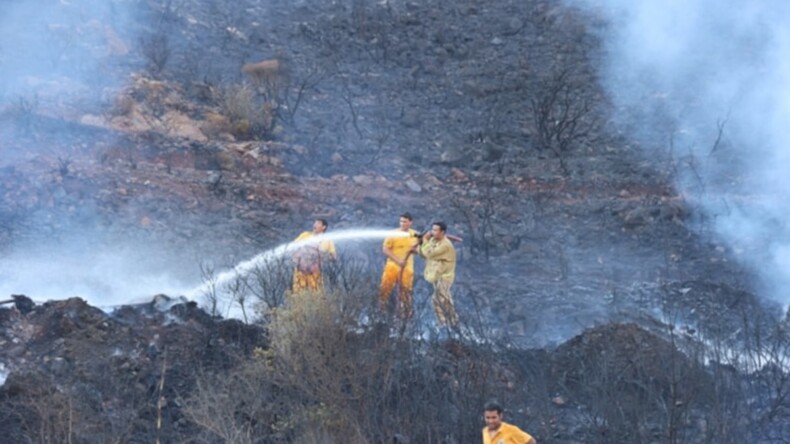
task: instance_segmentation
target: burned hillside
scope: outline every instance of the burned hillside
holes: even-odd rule
[[[755,261],[784,257],[767,229],[732,223],[741,214],[762,214],[781,241],[785,223],[773,212],[775,196],[747,174],[737,133],[752,121],[739,119],[738,109],[712,120],[679,118],[703,108],[704,98],[689,98],[678,118],[669,111],[686,96],[657,81],[634,102],[623,99],[632,71],[611,68],[618,47],[607,37],[627,27],[608,7],[588,8],[583,1],[318,1],[112,0],[30,5],[10,1],[0,51],[0,173],[0,289],[10,301],[0,307],[1,428],[22,442],[194,442],[338,442],[340,435],[356,442],[477,442],[480,405],[490,397],[504,401],[510,418],[542,442],[706,442],[744,436],[755,442],[781,442],[787,434],[787,309],[774,282]],[[286,261],[189,300],[195,288],[208,288],[218,274],[293,239],[317,217],[329,219],[331,231],[394,227],[403,211],[412,212],[419,231],[441,219],[461,238],[454,297],[464,327],[451,342],[431,337],[430,285],[419,279],[415,287],[415,318],[405,327],[372,315],[383,258],[379,240],[339,241],[340,261],[330,275],[333,306],[316,305],[325,311],[295,315],[284,301],[292,271]],[[242,300],[243,319],[224,319],[211,297]],[[739,41],[757,59],[760,37]]]

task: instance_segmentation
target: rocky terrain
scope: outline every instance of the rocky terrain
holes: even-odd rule
[[[48,43],[46,68],[41,68],[24,45],[1,47],[0,66],[31,70],[10,80],[0,94],[0,279],[10,301],[0,308],[0,428],[17,442],[337,442],[478,442],[480,405],[492,396],[506,403],[510,417],[544,443],[732,442],[738,435],[754,442],[782,442],[789,435],[785,308],[758,296],[757,277],[739,261],[743,255],[716,237],[713,220],[694,196],[677,190],[673,181],[683,159],[650,156],[611,119],[613,104],[598,80],[604,51],[599,31],[614,25],[588,12],[551,0],[478,2],[338,1],[115,1],[89,6],[60,2],[36,19],[22,5],[13,10],[30,25],[19,40]],[[455,298],[466,329],[450,342],[416,339],[431,322],[428,284],[416,282],[416,320],[397,336],[381,325],[357,325],[374,299],[380,264],[377,242],[339,244],[346,265],[338,270],[340,311],[271,314],[254,302],[247,322],[217,317],[207,300],[187,301],[180,293],[211,279],[210,275],[292,239],[317,217],[328,218],[331,230],[394,226],[402,211],[411,211],[418,229],[442,218],[462,238]],[[43,295],[23,277],[75,284],[50,286]],[[143,287],[149,275],[162,273],[175,279]]]

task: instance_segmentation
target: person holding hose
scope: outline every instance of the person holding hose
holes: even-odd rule
[[[399,228],[395,229],[396,236],[386,238],[382,245],[382,252],[387,257],[381,278],[379,296],[380,307],[382,311],[388,311],[392,292],[396,285],[398,286],[397,299],[397,309],[400,316],[406,320],[412,316],[412,298],[414,271],[414,261],[413,256],[414,248],[418,243],[418,233],[411,228],[413,219],[410,213],[406,212],[399,217]]]
[[[456,250],[446,235],[447,225],[443,222],[434,222],[430,232],[426,232],[423,237],[421,246],[414,247],[426,261],[424,272],[424,278],[433,285],[432,303],[438,326],[457,327],[458,321],[450,289],[455,277],[456,259]]]

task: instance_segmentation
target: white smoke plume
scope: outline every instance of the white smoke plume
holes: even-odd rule
[[[679,190],[705,214],[698,228],[715,233],[716,241],[726,243],[745,266],[753,267],[765,286],[760,290],[771,298],[784,304],[790,303],[790,229],[790,207],[787,198],[790,193],[790,139],[790,3],[776,0],[760,0],[749,2],[702,0],[633,1],[629,0],[568,0],[571,4],[603,19],[608,24],[602,28],[603,54],[602,77],[614,105],[614,120],[628,138],[642,146],[653,163],[676,178]]]

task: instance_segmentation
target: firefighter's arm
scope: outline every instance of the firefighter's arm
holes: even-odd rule
[[[521,442],[524,444],[536,444],[535,440],[532,436],[525,432],[517,428],[517,432],[515,438],[519,441],[517,442]]]
[[[429,256],[431,248],[429,242],[424,242],[422,243],[417,245],[416,247],[416,251],[421,257],[426,258]]]
[[[336,260],[337,256],[336,249],[334,243],[330,240],[323,240],[314,247],[319,257],[323,258],[327,258],[332,260]]]
[[[449,243],[445,242],[433,243],[427,242],[428,248],[423,247],[423,256],[427,258],[432,258],[441,257],[447,253],[452,247]]]
[[[434,250],[435,244],[431,242],[432,234],[429,230],[423,234],[421,241],[417,243],[415,252],[416,251],[421,257],[426,258],[432,256],[432,251]]]

